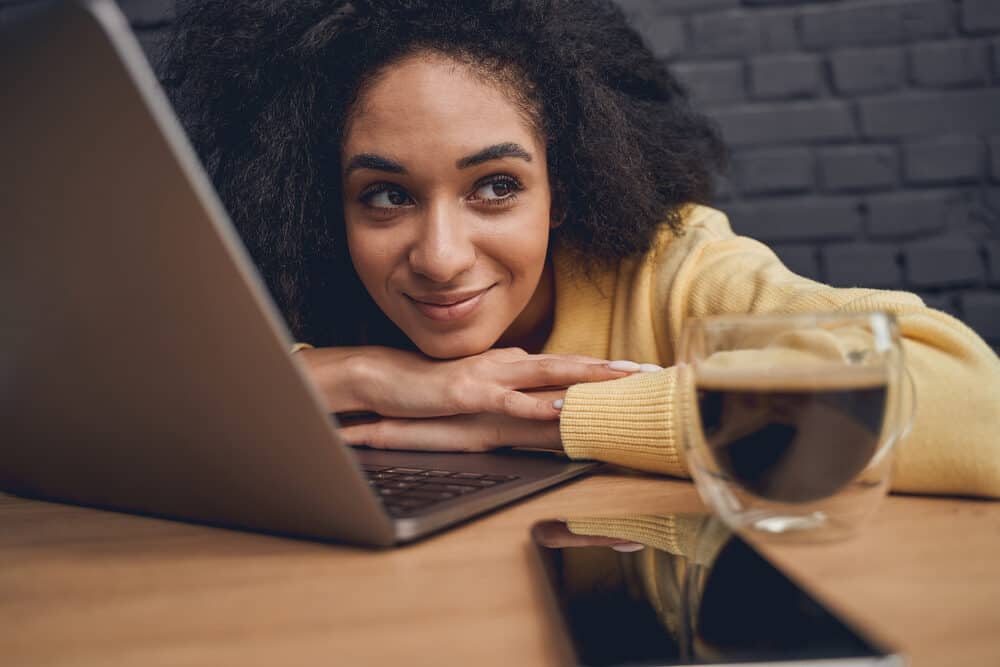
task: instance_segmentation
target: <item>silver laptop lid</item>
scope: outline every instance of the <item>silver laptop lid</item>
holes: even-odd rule
[[[288,354],[288,334],[118,8],[108,0],[91,0],[59,6],[0,37],[0,305],[0,487],[24,494],[276,532],[378,544],[393,542],[392,525],[359,473],[351,453],[341,446],[317,393]]]

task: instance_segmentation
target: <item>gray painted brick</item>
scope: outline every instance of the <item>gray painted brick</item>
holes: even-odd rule
[[[657,57],[668,59],[678,56],[686,50],[686,38],[683,19],[666,16],[651,16],[633,24],[647,45]]]
[[[851,239],[857,236],[861,228],[861,214],[859,202],[853,198],[803,197],[790,197],[731,204],[725,207],[737,232],[768,242],[796,242]]]
[[[725,176],[718,176],[714,179],[713,188],[713,200],[717,202],[724,202],[731,201],[735,196],[734,186],[729,178]]]
[[[924,44],[912,47],[909,54],[910,78],[916,84],[922,86],[939,87],[984,84],[989,81],[989,48],[987,43],[950,41]]]
[[[874,4],[870,6],[837,6],[806,8],[800,16],[800,27],[803,44],[808,48],[827,49],[842,46],[893,43],[901,41],[901,32],[893,11],[882,3]]]
[[[745,99],[744,68],[741,61],[727,61],[725,62],[687,63],[678,63],[672,66],[671,70],[689,90],[695,102],[701,104],[721,103],[739,101]]]
[[[1000,81],[1000,39],[996,39],[992,41],[993,67],[993,73],[996,81]]]
[[[667,14],[671,15],[696,13],[738,8],[742,0],[615,0],[628,11],[630,5],[640,8],[652,13]]]
[[[963,136],[949,136],[906,144],[903,149],[904,176],[907,182],[916,185],[927,185],[978,181],[983,171],[983,144],[978,138]]]
[[[991,240],[984,243],[984,249],[987,259],[989,279],[991,283],[1000,283],[1000,240]]]
[[[821,150],[819,156],[821,183],[825,189],[836,192],[847,191],[866,191],[890,188],[897,182],[898,162],[895,148],[891,146],[858,146],[828,148]]]
[[[719,109],[710,114],[719,124],[727,141],[735,146],[788,143],[805,143],[849,140],[858,136],[849,105],[842,101],[825,100],[812,102],[798,102],[779,104],[759,104],[735,106]]]
[[[976,193],[979,197],[979,201],[971,200],[968,216],[973,222],[980,223],[990,230],[993,237],[1000,238],[1000,187],[979,187]]]
[[[753,96],[762,99],[783,99],[799,97],[816,97],[823,91],[823,75],[820,58],[814,55],[802,54],[779,55],[763,56],[752,59],[750,63],[750,85]]]
[[[692,44],[696,53],[707,56],[734,56],[757,52],[760,48],[760,29],[758,20],[751,14],[741,10],[737,10],[694,16],[691,21]]]
[[[119,0],[118,4],[129,21],[134,26],[146,27],[151,26],[161,26],[165,25],[174,19],[176,14],[176,0]]]
[[[635,17],[641,17],[652,11],[656,3],[656,0],[614,0],[614,4],[618,5],[626,16],[630,18]]]
[[[957,18],[957,13],[952,0],[898,0],[898,15],[904,40],[915,41],[945,37],[954,34]]]
[[[165,26],[176,17],[176,0],[118,0],[118,4],[123,13],[133,27],[158,27]],[[0,25],[30,14],[48,4],[42,0],[18,0],[14,2],[0,2]]]
[[[995,0],[962,0],[961,24],[963,29],[970,32],[980,32],[1000,30],[1000,4]]]
[[[755,14],[759,21],[760,37],[760,47],[763,52],[784,52],[797,50],[799,46],[797,19],[798,14],[796,10],[762,11]]]
[[[944,312],[955,317],[959,317],[959,311],[956,305],[956,298],[954,294],[944,293],[918,293],[925,305],[930,308]]]
[[[877,45],[946,36],[952,31],[953,9],[949,0],[895,0],[858,2],[803,8],[800,21],[803,43],[807,48],[826,49],[847,46]]]
[[[930,192],[909,192],[870,196],[867,200],[869,216],[868,230],[871,237],[880,239],[904,238],[938,232],[944,229],[948,221],[949,210],[955,203],[954,193],[932,191]]]
[[[822,249],[828,284],[839,287],[861,287],[894,288],[902,285],[902,272],[899,259],[900,251],[895,245],[846,243],[828,245]]]
[[[31,2],[26,4],[16,4],[5,6],[0,3],[0,26],[22,21],[32,14],[36,13],[45,8],[45,3]]]
[[[1000,183],[1000,136],[995,136],[990,139],[991,170],[991,174],[993,181]]]
[[[906,272],[909,283],[918,287],[938,287],[974,284],[985,278],[985,267],[976,244],[969,239],[953,238],[946,238],[911,242],[904,249]]]
[[[983,338],[995,345],[1000,341],[1000,293],[994,291],[990,292],[984,291],[962,293],[961,300],[964,322]]]
[[[822,282],[823,278],[818,259],[818,251],[811,245],[774,244],[770,246],[785,266],[798,275]]]
[[[742,192],[746,194],[769,194],[802,192],[810,190],[813,186],[813,160],[810,151],[804,148],[781,148],[747,151],[735,154],[732,161],[734,174]]]
[[[988,133],[1000,131],[1000,89],[910,93],[862,99],[858,102],[862,131],[868,137],[887,138],[948,133]]]
[[[135,33],[148,61],[155,70],[159,70],[163,58],[171,35],[169,28],[161,28],[159,29],[137,29]]]
[[[899,47],[847,49],[833,53],[830,58],[835,87],[841,94],[850,94],[882,92],[896,89],[902,86],[905,78],[905,62],[903,50]]]

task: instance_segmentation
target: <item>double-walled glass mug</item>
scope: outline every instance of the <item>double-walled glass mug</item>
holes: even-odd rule
[[[695,391],[685,419],[685,452],[691,474],[704,501],[732,528],[807,540],[837,539],[851,535],[873,511],[890,487],[897,443],[910,431],[915,407],[915,394],[905,365],[896,322],[891,314],[877,312],[857,314],[737,315],[692,319],[686,324],[678,359],[688,366]]]

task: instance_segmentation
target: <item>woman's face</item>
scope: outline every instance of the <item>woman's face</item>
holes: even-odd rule
[[[545,263],[550,225],[550,192],[544,143],[504,91],[452,59],[432,54],[409,57],[387,68],[361,96],[345,135],[342,149],[344,209],[349,250],[357,273],[377,305],[425,354],[438,358],[466,356],[490,349],[514,323],[535,294]]]

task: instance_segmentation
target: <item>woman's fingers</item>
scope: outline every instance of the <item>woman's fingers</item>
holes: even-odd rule
[[[454,451],[481,452],[504,446],[528,446],[558,449],[560,445],[558,422],[549,422],[515,419],[501,415],[480,414],[424,419],[383,419],[377,422],[353,425],[341,428],[340,435],[347,444],[368,446],[381,449],[401,449],[431,451]]]
[[[532,529],[532,536],[537,543],[545,547],[554,548],[607,546],[619,551],[634,551],[642,549],[643,545],[621,538],[573,534],[565,522],[557,520],[550,520],[536,523]]]
[[[554,400],[509,389],[498,388],[493,395],[492,404],[483,411],[507,415],[516,418],[544,421],[558,419],[561,407],[557,408]]]
[[[497,373],[497,380],[502,384],[513,389],[525,389],[545,387],[566,387],[579,383],[604,381],[625,377],[634,371],[619,370],[606,363],[594,363],[579,361],[558,357],[544,357],[539,359],[529,359],[503,364]]]

